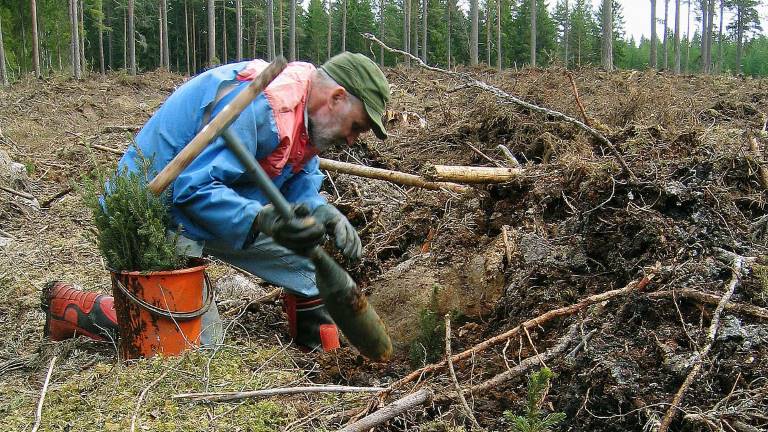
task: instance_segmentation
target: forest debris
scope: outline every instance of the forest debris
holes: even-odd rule
[[[501,183],[510,181],[518,178],[525,172],[519,168],[491,167],[460,166],[438,165],[430,165],[425,168],[425,176],[436,181],[446,182],[471,183]]]
[[[0,190],[2,190],[11,194],[32,201],[36,200],[35,199],[35,197],[25,192],[20,191],[1,185],[0,186]]]
[[[498,167],[502,167],[502,165],[495,160],[491,158],[484,153],[479,149],[471,144],[467,142],[465,144],[474,152],[480,156],[484,159]]]
[[[357,421],[342,428],[337,432],[364,432],[395,417],[412,409],[431,402],[434,396],[433,390],[424,387],[423,389],[399,399],[375,412],[364,417]]]
[[[693,289],[676,289],[674,290],[667,290],[648,293],[649,298],[670,298],[674,296],[685,298],[702,303],[718,305],[721,297]],[[729,302],[725,307],[726,311],[737,312],[750,315],[762,319],[768,319],[768,309],[749,304]]]
[[[466,73],[451,71],[436,67],[430,66],[425,63],[420,59],[407,52],[389,47],[377,38],[372,33],[363,33],[363,37],[377,44],[386,50],[393,53],[402,55],[414,61],[421,67],[428,70],[441,73],[458,78],[474,87],[487,91],[491,93],[504,102],[522,107],[528,110],[533,111],[566,122],[575,126],[591,135],[608,148],[617,160],[621,166],[623,171],[628,175],[632,183],[637,183],[638,179],[634,173],[629,167],[621,154],[612,142],[599,131],[578,120],[563,113],[529,103],[522,100],[492,85],[476,80]]]
[[[84,146],[93,148],[99,150],[115,154],[122,156],[125,152],[123,150],[117,149],[112,148],[96,144],[90,144],[82,143]]]
[[[513,168],[522,168],[522,166],[515,156],[512,153],[505,145],[501,144],[500,144],[496,146],[502,153],[505,157],[510,163]]]
[[[588,126],[592,126],[590,121],[585,111],[585,109],[579,95],[578,89],[577,87],[571,71],[566,71],[566,75],[568,78],[572,87],[575,99],[585,124]]]
[[[109,133],[130,132],[135,133],[139,131],[142,126],[138,125],[107,125],[102,128],[102,133]]]
[[[623,288],[605,292],[587,297],[574,304],[549,311],[534,318],[530,319],[507,331],[484,341],[458,354],[452,355],[452,361],[457,362],[462,361],[493,346],[497,345],[519,334],[522,330],[539,326],[556,318],[571,315],[593,304],[603,302],[638,291],[642,291],[661,269],[658,265],[650,270],[648,274],[639,280],[631,282]],[[447,365],[446,360],[431,364],[414,371],[390,385],[386,390],[385,394],[390,392],[426,374],[444,370]]]
[[[724,293],[713,315],[709,329],[707,334],[706,343],[695,355],[695,363],[685,380],[676,393],[668,410],[662,420],[659,428],[659,432],[666,432],[675,416],[679,407],[683,400],[688,389],[691,385],[701,369],[704,361],[713,345],[720,325],[720,321],[722,313],[733,294],[738,283],[739,283],[744,262],[743,258],[738,256],[733,260],[732,273],[732,277],[728,284]]]
[[[388,181],[393,183],[433,190],[446,190],[458,193],[464,193],[472,189],[468,187],[454,183],[438,182],[432,182],[416,175],[395,171],[355,164],[320,158],[320,168],[322,169],[368,178]]]
[[[451,325],[450,314],[445,314],[444,318],[445,324],[445,354],[449,372],[452,380],[456,389],[455,396],[460,402],[465,415],[472,423],[474,429],[480,430],[481,428],[467,402],[465,398],[454,369],[452,360],[451,359],[452,355],[451,348]]]
[[[759,180],[760,184],[764,189],[768,190],[768,170],[761,161],[761,154],[757,140],[755,136],[750,136],[749,139],[750,149],[756,159],[754,162],[758,164],[758,168]]]
[[[190,399],[194,401],[213,402],[220,402],[238,400],[249,398],[266,397],[310,393],[376,393],[385,389],[377,387],[360,387],[333,385],[327,386],[313,386],[278,388],[247,391],[235,392],[186,393],[173,395],[173,399]]]

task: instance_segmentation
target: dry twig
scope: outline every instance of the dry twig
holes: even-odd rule
[[[455,396],[460,402],[465,415],[471,421],[473,429],[480,430],[482,429],[474,416],[472,411],[467,402],[457,378],[451,359],[452,354],[451,351],[451,331],[450,314],[445,314],[445,346],[446,360],[448,363],[448,368],[452,380],[456,389]]]
[[[130,431],[133,432],[135,431],[139,413],[139,409],[145,397],[149,390],[158,384],[161,380],[165,378],[172,369],[169,368],[163,372],[160,376],[151,382],[148,386],[143,389],[138,398],[131,420]]]
[[[600,132],[579,120],[560,112],[529,103],[518,98],[496,87],[473,78],[468,74],[460,72],[451,71],[428,65],[418,58],[409,53],[389,47],[372,34],[364,32],[363,37],[377,44],[389,52],[402,55],[416,62],[416,64],[425,69],[458,78],[472,86],[490,92],[503,102],[516,105],[531,111],[539,113],[573,125],[586,132],[595,138],[602,144],[608,147],[632,182],[636,183],[638,179],[628,166],[623,157],[611,141]]]
[[[720,299],[718,296],[693,289],[677,289],[673,290],[659,291],[647,294],[650,298],[656,298],[671,297],[674,295],[702,303],[719,305]],[[768,319],[768,309],[753,305],[744,303],[728,303],[725,307],[726,311],[737,312],[763,319]]]
[[[591,123],[587,115],[583,104],[580,98],[578,90],[572,72],[566,70],[566,74],[571,84],[575,99],[580,111],[585,124],[591,127]]]
[[[36,412],[35,417],[35,423],[31,431],[35,432],[39,429],[42,419],[42,410],[44,401],[48,387],[50,379],[57,357],[53,356],[50,362],[46,377],[44,383],[38,403]]]
[[[739,281],[743,266],[743,258],[738,256],[733,260],[732,273],[732,277],[728,284],[724,293],[713,315],[711,323],[707,334],[706,343],[703,348],[698,351],[695,356],[695,363],[685,380],[676,393],[669,408],[661,422],[658,432],[666,432],[675,416],[680,405],[688,389],[691,385],[701,369],[704,361],[708,355],[714,343],[715,337],[719,328],[721,315],[727,304],[732,296]]]
[[[187,393],[177,394],[172,397],[176,399],[188,398],[194,401],[218,402],[238,400],[248,398],[310,393],[376,393],[385,389],[377,387],[356,387],[331,385],[328,386],[294,387],[267,389],[238,392],[221,392],[199,393]]]

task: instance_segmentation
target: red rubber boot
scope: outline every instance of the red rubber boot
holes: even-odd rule
[[[340,345],[338,329],[326,309],[321,297],[303,297],[290,294],[284,294],[284,309],[287,315],[290,335],[299,347],[308,351],[319,349],[323,351],[331,351],[337,349]]]
[[[93,292],[85,292],[63,282],[55,281],[47,283],[42,294],[41,308],[46,312],[44,335],[54,342],[78,336],[85,336],[100,341],[117,340],[118,329],[113,297]]]

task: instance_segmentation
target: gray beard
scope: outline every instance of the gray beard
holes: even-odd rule
[[[333,136],[327,132],[327,129],[317,127],[310,117],[308,124],[309,128],[309,135],[311,144],[316,148],[319,153],[324,152],[330,149],[341,147],[345,141],[344,139]]]

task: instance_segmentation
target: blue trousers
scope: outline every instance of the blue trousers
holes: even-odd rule
[[[255,275],[294,294],[307,297],[320,295],[315,283],[315,268],[309,259],[298,255],[290,250],[279,245],[270,237],[261,234],[251,246],[245,249],[237,250],[214,241],[199,242],[180,236],[178,240],[177,249],[180,254],[200,258],[203,254],[212,256]],[[202,316],[202,325],[201,344],[206,347],[211,347],[223,343],[224,334],[222,324],[217,308],[215,304]]]

